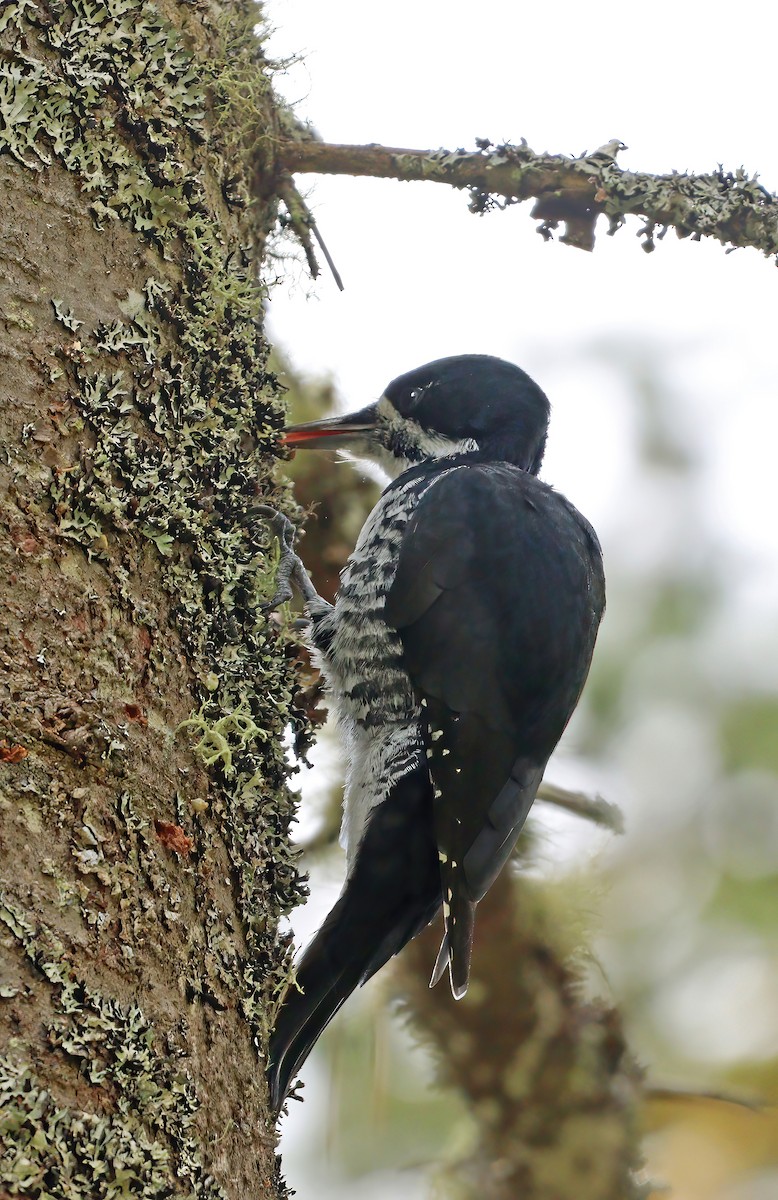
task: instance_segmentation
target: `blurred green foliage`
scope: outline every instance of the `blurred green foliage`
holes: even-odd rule
[[[748,695],[736,699],[723,711],[720,729],[720,748],[726,769],[733,772],[739,769],[760,767],[778,774],[778,696]]]

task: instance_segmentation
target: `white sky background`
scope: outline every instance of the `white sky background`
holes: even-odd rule
[[[512,359],[536,376],[550,397],[555,411],[544,476],[572,497],[603,532],[630,477],[629,440],[618,390],[583,350],[591,341],[622,337],[654,345],[699,414],[700,436],[714,442],[716,484],[711,511],[741,545],[771,552],[778,485],[774,465],[778,428],[775,379],[777,268],[753,250],[726,255],[719,243],[679,241],[671,231],[651,256],[641,251],[635,218],[612,239],[602,231],[593,255],[539,238],[527,204],[477,219],[467,211],[467,195],[436,184],[309,176],[299,179],[347,287],[341,295],[326,272],[313,287],[300,267],[271,296],[271,330],[301,369],[334,376],[348,409],[374,399],[393,376],[444,353],[491,352]],[[776,9],[758,2],[720,17],[687,2],[669,9],[559,3],[548,14],[494,0],[472,5],[402,0],[383,6],[340,0],[270,0],[268,14],[276,29],[270,52],[306,58],[276,84],[327,140],[473,149],[475,136],[518,141],[523,135],[534,149],[577,154],[617,137],[628,144],[621,165],[647,171],[733,169],[742,164],[778,192],[778,145],[774,125]]]
[[[270,297],[270,334],[306,373],[333,376],[348,410],[374,400],[393,376],[443,354],[486,351],[514,360],[538,379],[555,409],[543,477],[569,496],[595,524],[606,547],[641,561],[643,542],[650,546],[650,513],[631,492],[635,446],[621,378],[591,352],[591,345],[623,339],[651,348],[684,403],[678,419],[693,421],[706,453],[708,523],[737,551],[742,565],[741,614],[765,615],[778,609],[778,473],[775,462],[778,443],[778,269],[754,251],[725,252],[717,242],[679,242],[671,230],[650,256],[642,252],[635,218],[612,239],[602,230],[592,255],[539,238],[527,204],[476,219],[467,210],[467,195],[439,185],[311,176],[298,178],[347,288],[340,294],[325,269],[315,286],[295,263]],[[717,8],[684,2],[663,6],[558,3],[553,6],[396,0],[388,6],[345,0],[268,0],[266,12],[275,29],[270,54],[305,58],[275,84],[327,141],[473,149],[475,137],[528,142],[535,150],[579,154],[617,137],[629,145],[619,164],[641,171],[734,169],[742,164],[778,192],[775,88],[778,11],[772,2]],[[766,666],[766,683],[776,683],[776,664]]]

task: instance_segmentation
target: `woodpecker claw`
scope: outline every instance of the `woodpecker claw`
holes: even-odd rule
[[[277,540],[280,548],[280,558],[276,575],[276,592],[271,600],[261,605],[262,612],[270,612],[293,597],[292,582],[296,585],[306,603],[319,597],[302,561],[294,549],[297,530],[291,520],[284,514],[268,505],[261,504],[254,507],[249,515],[260,519],[266,523]]]

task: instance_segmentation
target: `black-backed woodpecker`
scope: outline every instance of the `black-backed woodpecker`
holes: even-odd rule
[[[290,448],[336,449],[377,463],[393,478],[368,518],[345,568],[334,607],[319,598],[294,549],[291,525],[276,526],[283,546],[276,603],[290,594],[290,579],[305,597],[311,647],[324,675],[347,754],[343,830],[348,866],[344,891],[297,965],[297,985],[287,989],[271,1039],[268,1072],[273,1107],[279,1110],[299,1069],[326,1025],[351,993],[443,911],[444,936],[431,978],[435,984],[447,969],[455,998],[467,990],[476,907],[510,856],[550,757],[578,701],[587,675],[605,599],[601,551],[594,531],[568,500],[537,478],[545,447],[549,413],[547,397],[523,370],[492,356],[464,355],[435,361],[394,379],[378,401],[351,415],[289,427],[283,439]]]

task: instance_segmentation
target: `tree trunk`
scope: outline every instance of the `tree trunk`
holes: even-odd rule
[[[276,941],[277,920],[302,894],[285,836],[291,813],[280,734],[296,716],[286,636],[260,610],[270,585],[263,533],[249,513],[258,496],[279,503],[270,475],[281,412],[277,384],[267,371],[258,268],[274,214],[273,185],[254,152],[251,181],[244,166],[244,129],[271,131],[275,113],[248,0],[219,5],[135,0],[11,0],[0,7],[0,183],[4,224],[0,252],[3,388],[0,416],[0,586],[5,619],[0,641],[0,1195],[266,1197],[281,1195],[261,1057],[273,1002],[288,973],[286,949]]]

